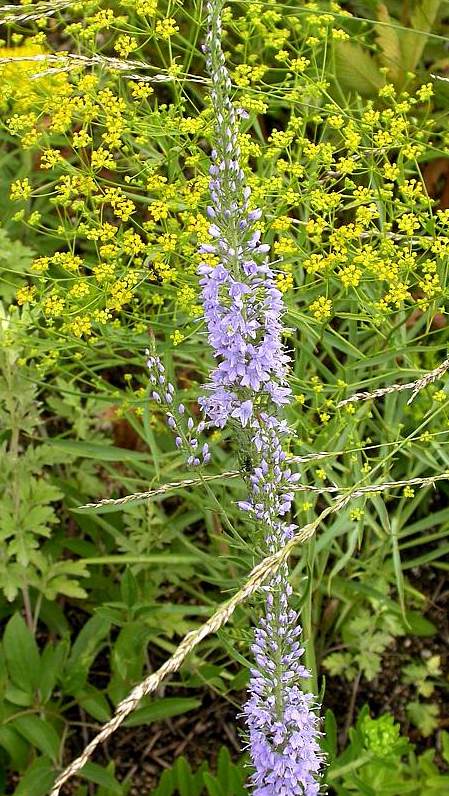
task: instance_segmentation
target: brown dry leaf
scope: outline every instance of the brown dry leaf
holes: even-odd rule
[[[115,446],[129,450],[144,450],[141,439],[137,433],[125,418],[117,416],[118,406],[109,406],[101,414],[101,419],[111,426],[113,440]]]
[[[436,158],[424,166],[422,173],[424,182],[429,196],[433,198],[439,198],[439,205],[440,209],[445,209],[449,208],[449,158]]]

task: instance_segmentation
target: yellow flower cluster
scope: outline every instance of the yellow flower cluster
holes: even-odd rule
[[[17,180],[11,184],[10,189],[10,199],[13,201],[23,200],[27,200],[31,196],[32,192],[32,188],[28,178],[27,178]]]
[[[332,311],[332,301],[324,296],[320,296],[314,301],[310,305],[310,310],[315,318],[319,321],[323,322],[327,320],[331,317]]]
[[[432,85],[421,86],[413,95],[386,82],[372,100],[340,103],[329,90],[327,76],[318,68],[331,38],[343,42],[348,34],[334,25],[345,13],[337,3],[328,3],[329,14],[311,2],[287,15],[274,3],[248,2],[238,18],[227,7],[223,21],[232,33],[226,40],[236,91],[235,106],[261,116],[274,107],[278,118],[287,119],[281,130],[250,119],[242,123],[239,144],[254,203],[262,207],[266,224],[263,231],[272,244],[279,288],[288,296],[291,290],[312,318],[325,323],[341,305],[337,297],[356,297],[361,317],[389,316],[414,303],[423,311],[443,299],[448,213],[435,216],[415,164],[434,132],[415,120],[419,107],[432,100]],[[157,312],[169,301],[189,320],[198,317],[197,244],[208,239],[208,221],[205,214],[208,192],[208,144],[212,129],[210,107],[198,111],[193,102],[164,104],[163,92],[145,82],[109,71],[86,73],[81,70],[31,81],[29,77],[41,64],[3,65],[5,125],[18,144],[36,151],[37,174],[13,182],[10,199],[29,202],[21,217],[38,231],[54,228],[59,253],[35,259],[31,268],[39,287],[43,311],[48,318],[64,318],[59,328],[76,337],[93,335],[102,324],[121,321],[139,311]],[[65,33],[81,44],[105,41],[109,50],[124,59],[156,42],[163,55],[160,68],[172,78],[175,92],[180,73],[189,69],[189,61],[183,61],[183,5],[146,0],[118,0],[118,14],[98,7],[85,18],[80,3]],[[40,42],[27,40],[38,56],[49,51],[44,35]],[[47,191],[43,221],[39,215]],[[37,292],[29,295],[37,303]]]

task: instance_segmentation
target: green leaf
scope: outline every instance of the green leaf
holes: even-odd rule
[[[208,796],[225,796],[225,791],[221,787],[219,782],[208,772],[204,772],[203,777],[207,790]]]
[[[159,783],[157,787],[153,792],[152,796],[172,796],[174,792],[175,788],[175,777],[174,772],[172,767],[171,769],[164,771],[160,779]]]
[[[29,745],[19,734],[16,730],[9,725],[0,726],[0,746],[6,750],[10,757],[14,767],[20,771],[25,768],[29,758]]]
[[[328,709],[325,714],[324,727],[324,735],[322,741],[324,750],[327,756],[328,762],[332,763],[337,754],[338,730],[335,716],[332,710]]]
[[[361,670],[369,681],[375,678],[380,671],[381,665],[381,657],[392,640],[392,635],[379,631],[360,640],[360,652],[357,652],[356,659]]]
[[[15,705],[23,707],[27,707],[32,705],[34,700],[34,695],[33,691],[26,691],[13,685],[14,684],[9,684],[5,690],[5,698],[10,702]]]
[[[201,700],[191,698],[171,697],[167,697],[155,701],[149,705],[138,709],[124,722],[125,726],[137,726],[161,720],[185,713],[195,709],[201,705]]]
[[[396,517],[393,517],[389,526],[392,542],[393,562],[395,575],[396,587],[397,588],[402,617],[405,619],[405,586],[401,560],[398,541],[398,522]],[[385,513],[388,518],[388,514],[385,508]],[[386,530],[388,526],[384,525]]]
[[[138,680],[141,674],[141,669],[145,659],[145,652],[148,641],[151,635],[151,631],[140,622],[131,622],[121,629],[113,648],[112,659],[112,665],[114,670],[125,680]],[[129,653],[129,649],[133,649],[133,657]]]
[[[339,676],[344,675],[349,680],[353,679],[356,673],[356,670],[353,665],[353,657],[350,652],[337,652],[327,655],[323,662],[323,664],[327,671],[333,676]]]
[[[84,686],[90,666],[98,653],[104,645],[106,636],[108,635],[110,627],[110,621],[102,616],[95,615],[89,619],[80,632],[73,646],[71,656],[67,662],[63,675],[64,688],[70,693],[74,693]]]
[[[138,588],[136,579],[129,567],[127,567],[122,577],[120,587],[121,597],[123,601],[128,608],[128,610],[132,610],[135,605],[136,605],[138,597]]]
[[[84,778],[107,789],[111,794],[122,794],[122,786],[115,778],[111,772],[96,764],[88,761],[79,773]]]
[[[180,796],[191,796],[194,788],[194,778],[190,766],[184,757],[180,757],[176,762],[176,766],[174,768],[175,777],[177,786]]]
[[[33,691],[39,686],[40,676],[40,661],[38,649],[33,635],[20,614],[16,613],[9,621],[5,629],[3,643],[9,675],[13,683],[26,692]]]
[[[401,70],[402,62],[402,57],[399,37],[398,32],[395,28],[391,26],[391,20],[387,6],[383,3],[378,3],[376,10],[376,14],[377,18],[381,24],[375,26],[377,43],[380,51],[378,58],[381,65],[388,68],[389,72],[389,77],[393,82],[397,82]]]
[[[415,701],[410,703],[405,707],[410,720],[419,730],[424,737],[430,736],[438,726],[439,709],[437,705]]]
[[[1,274],[0,285],[0,297],[9,304],[14,298],[17,289],[23,282],[23,277],[29,269],[33,258],[35,254],[33,250],[26,246],[19,240],[11,240],[8,235],[5,229],[0,228],[0,270]]]
[[[406,611],[405,616],[406,622],[410,629],[413,635],[421,637],[436,635],[437,629],[435,625],[425,617],[414,611]]]
[[[410,17],[411,26],[411,30],[402,30],[399,32],[402,55],[402,65],[404,72],[414,72],[420,60],[427,42],[428,36],[425,34],[432,30],[439,8],[441,4],[441,0],[423,0],[417,3]]]
[[[68,642],[64,639],[55,644],[48,643],[41,656],[41,672],[39,688],[43,704],[49,700],[57,682],[58,677],[63,668],[64,661],[66,657],[68,649]]]
[[[21,735],[44,754],[51,758],[55,762],[58,760],[60,748],[60,739],[55,729],[49,722],[34,715],[19,716],[10,723],[10,726],[17,730]]]
[[[346,41],[336,43],[335,48],[335,65],[338,82],[344,88],[355,91],[362,95],[370,95],[377,92],[385,83],[385,79],[378,67],[373,57],[368,54],[368,52],[359,45]]]
[[[231,760],[228,748],[223,746],[220,750],[218,755],[217,766],[217,777],[224,789],[227,791],[229,787],[229,779],[231,764]]]
[[[440,741],[442,753],[442,757],[447,764],[449,764],[449,732],[443,730],[440,734]]]
[[[25,774],[17,788],[14,792],[14,796],[47,796],[48,792],[53,784],[56,776],[50,761],[45,757],[41,757],[34,761]]]
[[[78,457],[95,459],[99,461],[114,461],[133,460],[148,461],[149,454],[109,445],[105,445],[74,440],[52,439],[46,443],[53,445]]]
[[[111,716],[111,711],[109,703],[105,696],[102,693],[92,686],[87,686],[81,693],[77,694],[77,702],[87,713],[99,721],[104,722],[108,721]]]

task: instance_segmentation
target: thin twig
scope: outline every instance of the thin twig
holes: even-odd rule
[[[353,499],[361,495],[411,483],[422,486],[427,486],[443,479],[449,479],[449,472],[433,476],[393,482],[352,489],[323,510],[313,521],[304,526],[276,553],[267,557],[254,567],[242,588],[229,600],[222,604],[207,622],[197,629],[189,632],[179,644],[174,654],[155,672],[134,688],[126,698],[120,702],[113,717],[91,741],[79,756],[59,775],[49,796],[59,796],[61,788],[67,780],[80,771],[98,746],[110,737],[130,714],[135,710],[142,698],[155,691],[166,677],[179,669],[187,657],[200,642],[209,635],[218,631],[230,618],[238,606],[254,594],[267,578],[273,576],[288,558],[296,546],[311,538],[320,524],[330,515],[342,509]]]
[[[125,60],[96,53],[88,57],[80,54],[67,52],[63,54],[53,53],[43,53],[34,55],[6,56],[0,58],[0,64],[21,63],[54,63],[55,66],[33,74],[30,79],[39,79],[48,75],[70,71],[79,67],[98,66],[114,71],[127,72],[132,68],[157,71],[153,76],[146,76],[134,73],[123,75],[129,79],[160,83],[181,79],[208,85],[208,79],[182,72],[177,72],[175,77],[169,70],[160,70],[156,67],[137,60]]]
[[[392,481],[380,483],[354,489],[346,495],[351,499],[354,499],[367,494],[372,494],[385,491],[392,489],[409,486],[418,486],[424,488],[428,486],[432,486],[437,482],[443,480],[449,480],[449,471],[447,471],[436,475],[424,477],[417,477],[405,480]]]
[[[73,0],[50,0],[50,2],[33,3],[28,3],[29,11],[25,10],[27,6],[7,5],[0,7],[0,24],[5,23],[27,21],[32,21],[46,16],[50,16],[68,7],[73,4]]]
[[[77,510],[97,509],[101,507],[112,506],[122,506],[137,500],[144,500],[161,495],[169,491],[199,485],[205,481],[210,481],[227,478],[235,478],[240,475],[239,471],[230,471],[216,475],[203,475],[202,478],[186,479],[165,484],[156,489],[145,492],[131,494],[117,499],[104,499],[96,503],[90,503],[77,507]]]
[[[350,403],[368,400],[378,398],[388,394],[409,390],[413,390],[412,395],[407,403],[410,404],[419,392],[430,384],[443,376],[449,369],[449,359],[447,359],[434,369],[415,381],[402,384],[394,384],[384,388],[380,388],[370,392],[361,392],[357,393],[352,396],[341,401],[337,405],[338,409]]]
[[[76,507],[78,511],[93,509],[99,509],[103,507],[115,506],[119,507],[137,501],[147,500],[173,490],[188,487],[201,485],[204,481],[211,481],[226,478],[232,479],[240,476],[240,471],[231,471],[218,475],[207,475],[197,479],[187,479],[166,484],[157,489],[140,493],[135,493],[116,499],[105,499],[96,503],[91,503]],[[354,489],[354,487],[350,492],[352,498],[406,486],[428,486],[441,480],[449,479],[449,471],[434,476],[416,477],[410,479],[384,482]],[[341,493],[349,494],[343,487],[333,486],[318,487],[311,485],[305,485],[297,484],[292,487],[292,491],[301,492],[311,492],[317,494]]]

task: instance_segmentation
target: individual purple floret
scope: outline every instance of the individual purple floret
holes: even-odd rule
[[[164,406],[168,425],[174,433],[176,447],[185,453],[188,465],[193,466],[206,465],[211,459],[207,442],[200,447],[197,437],[203,432],[205,426],[204,421],[200,421],[197,425],[191,416],[187,417],[182,403],[176,407],[174,400],[175,388],[166,378],[165,368],[159,358],[155,356],[149,356],[147,363],[150,373],[150,382],[153,388],[151,394],[153,400]]]

